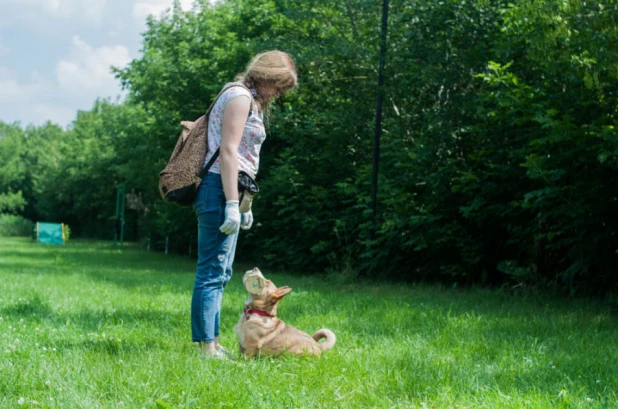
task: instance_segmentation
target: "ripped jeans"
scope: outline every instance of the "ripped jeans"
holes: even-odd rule
[[[219,228],[224,222],[226,201],[220,174],[209,172],[199,186],[193,206],[198,220],[198,259],[191,308],[191,325],[193,342],[212,342],[219,334],[221,304],[223,292],[232,275],[232,267],[238,234],[228,235],[221,232]]]

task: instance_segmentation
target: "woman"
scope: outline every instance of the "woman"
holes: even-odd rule
[[[191,309],[192,335],[193,342],[199,343],[201,351],[208,356],[225,358],[225,349],[218,342],[221,304],[224,286],[230,281],[239,228],[248,230],[254,221],[251,211],[241,215],[239,211],[238,176],[239,169],[255,177],[258,170],[260,148],[266,136],[263,119],[273,99],[297,86],[297,74],[293,59],[282,51],[270,51],[255,56],[244,73],[236,79],[246,87],[235,86],[224,91],[214,105],[209,117],[208,130],[209,151],[203,163],[207,164],[215,151],[220,147],[220,154],[199,187],[194,205],[198,221],[198,262]]]

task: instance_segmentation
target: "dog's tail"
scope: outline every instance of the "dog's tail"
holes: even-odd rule
[[[335,334],[331,331],[327,329],[320,329],[314,333],[313,338],[317,343],[323,338],[326,340],[318,344],[322,351],[326,350],[330,350],[334,346],[336,342],[336,338]]]

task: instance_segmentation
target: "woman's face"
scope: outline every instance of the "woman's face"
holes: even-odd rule
[[[273,98],[278,98],[281,94],[282,93],[280,89],[276,85],[270,84],[264,84],[257,87],[257,92],[267,101]]]

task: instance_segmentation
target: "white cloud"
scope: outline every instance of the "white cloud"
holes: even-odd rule
[[[48,120],[64,125],[68,124],[75,116],[75,109],[68,108],[54,98],[57,93],[56,85],[46,80],[37,71],[33,72],[28,82],[24,83],[18,82],[13,74],[5,67],[0,67],[0,106],[0,110],[6,122],[21,121],[24,126],[33,123],[40,124]]]
[[[125,67],[131,60],[127,48],[123,46],[109,46],[93,47],[75,35],[72,40],[71,51],[69,57],[58,62],[56,66],[56,77],[48,80],[34,70],[27,81],[18,81],[16,74],[6,67],[0,66],[0,119],[7,122],[20,121],[25,125],[32,123],[41,124],[48,120],[66,126],[76,117],[76,110],[89,110],[97,97],[114,97],[120,94],[120,87],[110,70],[110,66]]]
[[[0,38],[0,56],[4,56],[9,54],[11,50],[3,45],[3,41],[1,37]]]
[[[154,15],[156,17],[160,16],[162,12],[169,8],[173,8],[173,0],[141,0],[134,4],[133,11],[133,16],[140,20],[146,19],[145,18],[150,15]],[[194,0],[181,0],[180,3],[182,9],[186,11],[191,10]]]
[[[111,67],[124,68],[131,60],[128,49],[124,46],[119,45],[94,48],[75,35],[72,40],[71,58],[67,60],[61,60],[56,67],[56,78],[61,89],[75,95],[81,95],[85,93],[92,96],[92,98],[109,96],[110,92],[117,92],[118,85],[111,71]]]
[[[6,122],[21,121],[24,125],[32,123],[39,124],[49,119],[66,127],[75,117],[76,110],[90,110],[96,98],[123,96],[120,85],[111,72],[110,66],[125,67],[139,51],[139,32],[144,30],[145,16],[152,14],[158,17],[165,9],[173,7],[174,0],[0,0],[0,120]],[[191,11],[194,3],[208,4],[208,0],[180,0],[182,10]]]
[[[120,37],[122,32],[124,32],[127,26],[126,25],[124,21],[124,19],[119,17],[114,20],[114,22],[110,25],[111,29],[107,32],[108,37],[115,38],[116,38]]]
[[[26,84],[22,84],[18,82],[12,72],[5,67],[0,66],[0,88],[2,91],[0,94],[0,102],[4,103],[19,102],[27,100],[36,95],[45,91],[49,84],[46,84],[42,77],[35,72],[33,72],[30,82]]]
[[[13,18],[22,19],[28,21],[37,20],[41,21],[51,16],[58,19],[69,20],[76,18],[83,20],[99,22],[108,0],[3,0]]]

